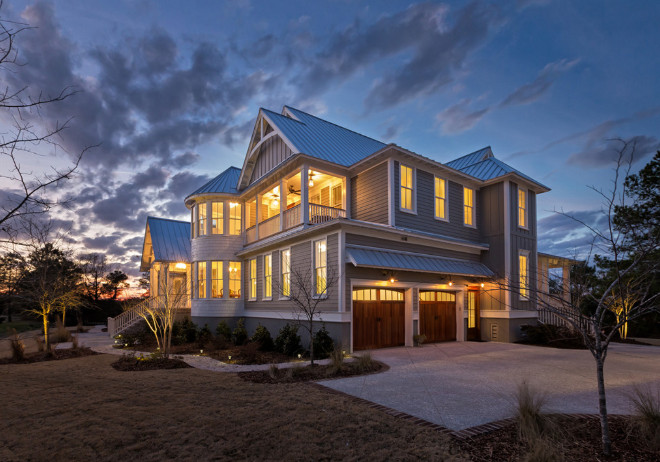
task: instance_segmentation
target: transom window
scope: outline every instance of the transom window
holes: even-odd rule
[[[237,202],[229,202],[229,235],[241,235],[241,204]]]
[[[207,234],[206,224],[207,224],[207,203],[203,203],[198,205],[198,236],[202,236]]]
[[[211,264],[211,298],[223,298],[223,261],[213,261]]]
[[[475,226],[474,221],[474,190],[466,187],[464,187],[464,225],[469,226]]]
[[[224,212],[224,202],[212,202],[212,206],[211,225],[212,226],[211,233],[214,234],[224,234],[224,222],[223,218]]]
[[[206,297],[206,268],[207,270],[206,262],[198,262],[198,270],[197,274],[198,286],[198,298],[202,299]]]
[[[263,290],[264,294],[264,299],[272,299],[272,254],[264,255],[264,269],[263,267],[264,275],[264,286]]]
[[[409,211],[413,211],[413,168],[400,164],[400,208]]]
[[[455,302],[455,294],[450,292],[430,291],[420,291],[419,296],[419,301],[428,301],[451,302]]]
[[[286,297],[290,297],[290,281],[291,261],[291,257],[290,250],[288,249],[282,251],[280,260],[281,262],[281,274],[282,296]]]
[[[528,224],[527,194],[527,190],[518,187],[518,226],[523,228],[527,228]]]
[[[326,291],[327,287],[327,243],[325,239],[314,242],[314,256],[315,278],[315,295],[324,295]]]
[[[404,296],[403,292],[394,290],[386,289],[354,289],[353,292],[353,301],[402,301],[404,300]]]
[[[446,181],[441,178],[435,177],[435,218],[445,220],[447,219],[446,204],[447,204],[446,197]]]
[[[237,299],[241,297],[241,262],[231,261],[233,262],[229,262],[229,297],[232,298]]]
[[[254,300],[256,299],[257,287],[257,262],[256,258],[250,260],[249,265],[249,299]]]
[[[520,299],[528,299],[529,295],[529,260],[527,252],[521,252],[519,255],[519,279]]]

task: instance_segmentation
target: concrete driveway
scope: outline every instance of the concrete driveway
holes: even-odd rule
[[[371,351],[372,357],[389,365],[391,370],[380,374],[319,382],[323,385],[400,411],[454,430],[460,430],[513,416],[513,397],[517,384],[526,379],[531,385],[548,394],[547,412],[596,414],[598,410],[595,362],[587,350],[567,350],[498,343],[453,342],[425,345],[421,348],[404,347]],[[610,349],[605,365],[606,389],[609,414],[630,414],[628,395],[634,384],[660,386],[660,347],[622,344],[613,344]]]

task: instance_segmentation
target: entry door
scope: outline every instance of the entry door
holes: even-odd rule
[[[419,312],[419,333],[425,335],[425,342],[435,342],[452,341],[456,340],[456,309],[455,294],[453,293],[434,291],[420,291]]]
[[[480,320],[479,297],[479,289],[469,289],[467,292],[467,301],[468,319],[467,340],[481,340],[480,329]]]

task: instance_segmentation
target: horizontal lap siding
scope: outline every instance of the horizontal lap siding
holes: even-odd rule
[[[480,261],[480,255],[445,249],[439,247],[435,247],[413,244],[400,240],[400,236],[396,236],[398,240],[391,240],[376,238],[364,235],[346,234],[346,244],[350,244],[381,248],[384,250],[394,250],[421,253],[449,258],[462,259],[472,261]]]
[[[385,162],[361,173],[351,179],[351,218],[364,221],[384,224],[388,224],[388,164]]]
[[[400,164],[395,161],[394,174],[394,195],[395,225],[401,227],[473,241],[479,241],[479,233],[480,219],[479,215],[480,205],[479,190],[475,191],[475,204],[477,212],[477,228],[468,227],[463,225],[463,186],[445,178],[448,183],[448,211],[449,221],[435,220],[435,178],[433,174],[417,168],[415,188],[416,200],[416,213],[409,213],[400,210],[400,186],[399,182]]]

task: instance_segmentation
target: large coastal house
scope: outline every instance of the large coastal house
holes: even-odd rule
[[[413,335],[424,334],[427,342],[478,340],[513,342],[520,337],[520,326],[538,321],[537,298],[548,290],[546,274],[549,268],[563,267],[563,287],[567,294],[569,260],[537,252],[536,196],[550,189],[494,157],[490,146],[444,163],[415,153],[394,144],[386,144],[286,105],[280,113],[260,108],[242,168],[230,167],[183,199],[191,214],[191,223],[151,217],[147,220],[141,270],[150,272],[152,297],[158,295],[165,277],[188,295],[190,315],[195,324],[213,327],[223,319],[231,325],[243,317],[250,333],[261,323],[275,335],[284,324],[298,318],[289,296],[295,284],[305,283],[320,298],[321,319],[335,340],[351,351],[413,344]]]

